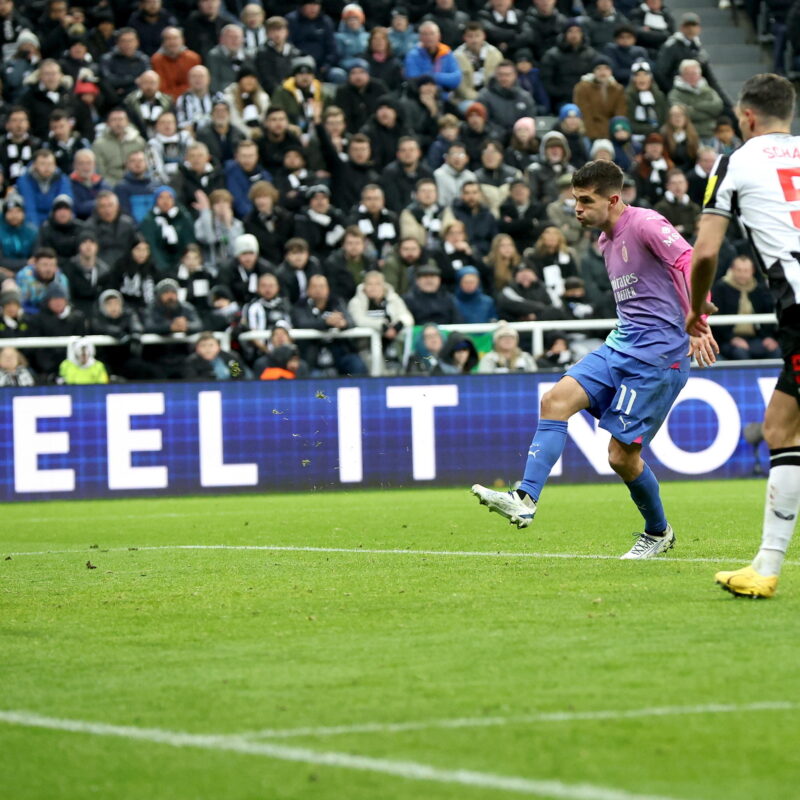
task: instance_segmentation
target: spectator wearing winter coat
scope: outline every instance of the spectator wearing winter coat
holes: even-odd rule
[[[489,140],[484,144],[481,154],[481,165],[475,174],[485,202],[494,217],[498,219],[500,207],[507,197],[512,183],[522,177],[521,171],[509,165],[504,162],[504,151],[500,142],[495,140]]]
[[[343,76],[342,69],[338,66],[339,60],[338,46],[336,41],[334,24],[330,17],[322,11],[321,3],[314,0],[310,2],[302,2],[296,10],[287,14],[286,18],[289,28],[289,39],[301,52],[312,58],[321,77],[331,82],[340,83]]]
[[[688,12],[681,17],[679,30],[668,39],[664,46],[659,49],[655,67],[655,76],[663,91],[669,93],[675,78],[680,72],[680,65],[686,60],[694,60],[699,63],[703,77],[708,84],[719,96],[725,105],[730,107],[731,103],[718,81],[711,67],[709,56],[700,39],[700,18],[696,13]]]
[[[110,274],[110,266],[98,257],[98,243],[96,237],[92,231],[83,229],[79,235],[78,242],[78,252],[64,265],[64,271],[69,283],[71,300],[74,306],[89,318],[95,308],[96,302]]]
[[[291,77],[287,78],[273,93],[271,99],[271,108],[284,110],[290,124],[298,127],[304,132],[309,131],[314,122],[317,111],[322,105],[324,101],[321,81],[315,75],[314,66],[308,56],[299,59],[293,64]]]
[[[222,350],[218,341],[212,332],[203,332],[195,343],[195,351],[186,361],[183,372],[183,377],[188,380],[218,381],[223,380],[241,380],[251,378],[252,374],[246,364],[236,355]]]
[[[637,43],[646,49],[652,59],[656,58],[660,49],[675,31],[675,22],[672,15],[668,9],[664,8],[662,0],[646,0],[630,11],[628,17],[636,32]]]
[[[96,159],[98,172],[113,186],[120,182],[126,170],[127,159],[134,152],[145,152],[146,144],[134,125],[130,124],[128,114],[124,109],[118,108],[109,112],[105,129],[95,140],[92,146]]]
[[[627,87],[630,80],[632,67],[638,60],[649,64],[647,49],[636,45],[636,32],[630,24],[620,24],[614,30],[613,41],[606,44],[602,49],[603,55],[609,59],[614,78],[622,87]]]
[[[103,384],[109,383],[109,377],[105,365],[95,357],[95,345],[85,338],[81,337],[76,340],[69,341],[66,351],[67,357],[59,364],[57,381],[66,385],[80,385]]]
[[[259,276],[272,270],[271,265],[259,256],[258,242],[254,236],[247,234],[242,234],[235,240],[233,248],[234,256],[226,267],[219,271],[218,284],[229,289],[234,299],[241,307],[256,295]]]
[[[323,265],[323,270],[328,280],[332,293],[346,302],[352,298],[358,285],[362,280],[366,272],[377,269],[375,259],[367,252],[368,240],[366,234],[354,224],[346,229],[342,245],[327,258]]]
[[[457,287],[455,293],[455,300],[463,323],[484,323],[493,321],[497,319],[497,312],[493,298],[481,290],[481,277],[478,269],[472,266],[466,266],[457,271]]]
[[[476,180],[466,182],[462,185],[460,197],[452,203],[452,212],[454,217],[465,225],[468,239],[472,246],[476,258],[481,259],[487,255],[490,249],[492,240],[497,233],[497,221],[485,203],[481,190],[480,184]]]
[[[708,179],[712,171],[717,157],[717,153],[712,147],[706,146],[701,146],[698,150],[696,162],[688,173],[688,194],[691,200],[699,206],[702,206]]]
[[[416,139],[412,135],[399,138],[395,161],[390,162],[382,172],[381,183],[385,196],[387,208],[398,215],[413,201],[418,182],[426,178],[432,178],[433,173],[430,169],[422,160],[422,152]]]
[[[128,22],[129,26],[135,30],[139,38],[141,50],[148,56],[152,56],[159,49],[164,29],[178,24],[175,18],[169,11],[163,10],[161,0],[140,0],[139,9],[132,14]]]
[[[517,372],[537,372],[537,364],[532,355],[521,350],[519,346],[519,333],[505,322],[501,322],[493,334],[493,349],[484,355],[478,363],[477,372],[481,374],[495,374]]]
[[[46,139],[49,133],[49,124],[50,114],[58,108],[72,114],[75,105],[72,93],[72,79],[63,74],[60,65],[52,59],[45,59],[24,81],[25,90],[20,94],[18,102],[28,112],[31,134],[42,140]]]
[[[512,61],[501,61],[495,69],[493,76],[489,79],[487,87],[478,94],[478,101],[487,109],[490,120],[505,130],[510,130],[518,118],[535,116],[537,108],[532,96],[517,84],[517,69]]]
[[[697,60],[689,59],[681,62],[679,72],[668,95],[669,105],[678,104],[685,106],[700,138],[706,143],[712,139],[717,119],[722,111],[724,106],[723,99],[710,85],[706,79],[702,77],[701,65]]]
[[[140,224],[153,205],[155,191],[157,187],[148,168],[146,156],[143,151],[134,151],[127,158],[127,171],[121,180],[116,185],[114,191],[119,199],[122,212],[133,218],[135,222]]]
[[[154,135],[148,140],[147,151],[152,170],[154,180],[161,182],[170,182],[177,173],[180,165],[185,162],[187,149],[192,140],[189,132],[178,130],[175,115],[172,111],[165,111],[156,122]]]
[[[231,124],[238,128],[248,138],[259,138],[262,133],[261,121],[269,106],[269,97],[260,85],[255,72],[247,66],[243,66],[234,82],[227,86],[223,94],[229,105],[231,112]]]
[[[409,16],[405,8],[397,6],[393,8],[391,16],[391,27],[388,34],[392,50],[399,58],[404,59],[407,54],[416,46],[418,39],[417,33],[413,26],[409,24]]]
[[[181,303],[178,297],[179,286],[175,280],[167,278],[160,281],[155,287],[155,298],[146,308],[143,315],[143,328],[146,333],[154,333],[161,336],[180,336],[179,343],[172,345],[159,345],[149,357],[163,372],[166,378],[184,378],[185,362],[189,350],[184,338],[201,332],[202,324],[195,308],[187,303]]]
[[[237,81],[239,73],[245,68],[255,74],[255,68],[253,63],[248,57],[244,49],[244,41],[242,29],[237,24],[228,24],[221,30],[219,43],[210,50],[204,62],[208,69],[211,77],[211,94],[224,91],[226,87]]]
[[[17,103],[27,87],[25,82],[38,66],[41,56],[40,42],[37,36],[29,30],[24,30],[20,35],[15,45],[10,45],[13,49],[6,59],[3,74],[3,94],[10,102]],[[6,45],[3,50],[10,46]]]
[[[225,181],[222,172],[211,164],[210,156],[207,146],[200,142],[193,142],[186,147],[185,161],[179,164],[172,177],[170,183],[175,190],[178,203],[188,209],[196,218],[198,211],[194,207],[198,191],[209,195],[215,190],[225,188]]]
[[[413,281],[413,277],[422,266],[435,266],[435,262],[414,238],[403,238],[386,257],[382,269],[386,281],[401,295],[406,295]],[[452,268],[448,268],[449,283],[454,286],[455,280],[455,273]],[[452,225],[462,225],[453,219]]]
[[[430,177],[421,179],[416,184],[412,201],[400,212],[399,221],[401,240],[411,237],[417,240],[421,247],[431,247],[439,242],[443,221],[444,207],[439,204],[435,179]]]
[[[376,170],[380,171],[395,158],[401,137],[411,136],[412,132],[405,124],[400,106],[389,94],[378,100],[375,112],[360,131],[369,138],[371,145],[372,161]]]
[[[69,176],[71,184],[75,215],[82,220],[88,219],[94,209],[96,198],[101,191],[110,190],[110,185],[95,171],[96,159],[92,149],[80,149],[75,155],[73,162],[74,169]]]
[[[455,90],[461,82],[461,71],[457,61],[450,48],[441,42],[439,27],[434,22],[425,22],[419,26],[419,45],[411,49],[405,57],[405,70],[406,78],[410,79],[423,76],[430,76],[443,92]]]
[[[444,164],[433,172],[436,183],[439,201],[442,206],[447,207],[459,196],[463,185],[468,181],[475,182],[475,175],[471,170],[467,169],[468,157],[465,146],[460,142],[453,142],[448,149]]]
[[[173,106],[172,98],[159,90],[160,78],[155,71],[147,69],[137,77],[134,90],[127,95],[124,100],[124,106],[128,112],[131,121],[137,128],[142,136],[147,139],[151,138],[155,133],[157,123],[163,113],[172,110]]]
[[[68,175],[72,170],[74,155],[78,150],[90,147],[90,143],[78,133],[74,131],[73,121],[64,110],[57,109],[51,113],[49,122],[50,128],[50,133],[42,146],[52,151],[56,158],[56,164],[63,174]]]
[[[724,155],[729,156],[742,145],[742,141],[735,133],[732,121],[729,117],[723,116],[717,120],[714,131],[714,136],[709,145],[720,155]]]
[[[252,204],[249,198],[249,193],[252,185],[260,181],[271,182],[272,178],[269,172],[262,168],[259,163],[258,146],[250,140],[242,140],[237,147],[235,160],[227,162],[225,166],[225,177],[226,187],[231,193],[234,199],[234,210],[238,218],[243,219],[252,211]]]
[[[379,100],[388,93],[388,87],[380,80],[370,77],[367,62],[362,59],[354,59],[349,67],[346,82],[337,88],[334,99],[334,104],[337,108],[341,108],[345,115],[347,124],[347,130],[353,133],[361,129],[376,110]]]
[[[635,142],[639,143],[650,133],[658,131],[666,119],[668,105],[666,97],[654,80],[650,64],[645,61],[638,61],[631,66],[631,80],[626,90],[627,111],[626,115],[630,121]]]
[[[200,55],[185,46],[183,34],[178,27],[168,26],[161,31],[161,47],[151,55],[151,61],[152,69],[159,75],[161,91],[176,101],[185,92],[189,90],[189,71],[194,67],[202,63]]]
[[[105,335],[115,337],[120,343],[116,345],[98,348],[97,356],[106,366],[110,374],[134,380],[158,379],[162,376],[161,372],[141,358],[141,338],[143,330],[139,316],[125,304],[122,294],[114,289],[107,289],[100,294],[89,321],[89,333],[96,335]]]
[[[98,195],[95,202],[95,207],[86,223],[85,230],[90,231],[94,234],[98,242],[100,258],[113,267],[121,257],[129,253],[133,246],[136,238],[136,227],[132,218],[122,213],[118,197],[112,190],[104,189]]]
[[[733,261],[726,273],[714,286],[712,292],[712,301],[719,308],[719,313],[727,315],[741,315],[763,313],[770,313],[774,306],[768,290],[757,278],[753,261],[747,256],[738,256]],[[715,336],[717,337],[722,355],[726,358],[736,360],[780,357],[780,348],[774,336],[774,327],[742,322],[732,326],[715,326]]]
[[[169,185],[163,185],[156,188],[154,195],[154,205],[144,218],[140,226],[141,232],[150,245],[157,271],[161,276],[174,275],[187,245],[196,241],[192,217],[186,210],[177,204],[175,192]]]
[[[515,8],[512,0],[491,0],[477,13],[477,21],[485,28],[487,40],[501,51],[506,58],[510,58],[523,41],[528,41],[531,37],[531,32],[523,12]]]
[[[196,199],[196,206],[200,213],[194,224],[194,233],[197,240],[203,247],[204,255],[204,262],[214,274],[222,267],[228,264],[234,256],[234,246],[237,239],[245,232],[243,223],[234,216],[232,195],[225,189],[218,189],[207,195],[203,192],[198,192]]]
[[[196,133],[196,140],[205,144],[209,150],[213,164],[220,166],[234,159],[238,146],[245,138],[241,131],[231,125],[230,120],[231,116],[228,102],[222,98],[215,98],[211,106],[211,117],[209,121],[198,126]],[[206,69],[203,67],[198,67],[194,69]]]
[[[380,176],[373,164],[370,139],[362,133],[352,135],[347,144],[347,160],[342,159],[323,126],[317,125],[316,129],[321,151],[327,170],[331,173],[332,197],[335,207],[348,210],[359,201],[361,192],[366,185],[379,182]]]
[[[338,29],[334,35],[337,46],[338,56],[338,64],[343,70],[348,70],[353,60],[366,51],[369,36],[364,27],[365,17],[363,9],[357,3],[348,3],[342,11]]]
[[[538,160],[534,162],[528,167],[527,176],[531,189],[532,200],[541,207],[556,199],[558,192],[556,181],[560,175],[573,173],[574,169],[570,163],[571,152],[564,133],[556,131],[550,131],[542,137]]]
[[[127,306],[140,313],[153,301],[155,294],[155,286],[158,279],[158,275],[151,254],[150,246],[146,240],[140,233],[136,233],[130,250],[126,253],[114,264],[106,282],[107,287],[119,290]]]
[[[27,218],[30,223],[38,227],[48,218],[56,197],[65,195],[71,198],[72,188],[69,179],[57,168],[54,155],[51,151],[41,149],[35,152],[32,164],[28,169],[18,180],[16,186],[17,191],[23,199]]]
[[[4,3],[0,16],[0,51],[4,60],[8,60],[16,51],[19,43],[19,36],[24,32],[29,32],[33,30],[32,22],[16,8],[13,3]]]
[[[5,123],[5,133],[0,140],[0,169],[5,187],[12,187],[32,159],[34,154],[41,146],[40,140],[30,134],[28,111],[18,106],[10,108]]]
[[[370,249],[380,261],[384,259],[399,237],[399,227],[397,215],[386,208],[383,190],[376,184],[368,184],[362,191],[360,204],[351,212],[348,220],[349,224],[357,226],[365,235]]]
[[[627,108],[624,88],[614,79],[609,57],[599,54],[593,61],[591,73],[584,75],[574,88],[573,99],[581,110],[587,135],[591,140],[607,136],[611,117],[625,115]]]
[[[228,112],[224,118],[218,120],[215,126],[222,128],[221,133],[223,137],[230,124],[230,109],[224,98],[212,95],[210,91],[210,74],[207,68],[201,64],[196,64],[187,73],[188,88],[177,98],[175,106],[179,127],[183,130],[188,130],[198,134],[212,122],[212,112],[218,104]],[[217,164],[225,159],[213,152]]]
[[[295,327],[313,329],[325,333],[333,333],[355,327],[343,301],[331,294],[327,279],[323,274],[309,276],[307,296],[296,304],[292,310],[292,322]],[[327,337],[320,340],[309,340],[301,351],[312,372],[321,375],[329,374],[334,368],[338,375],[364,375],[367,371],[366,367],[357,352],[357,348],[353,340]]]
[[[574,168],[578,169],[588,161],[591,147],[591,141],[587,135],[580,108],[575,103],[569,103],[562,106],[559,112],[559,120],[553,129],[564,136],[570,151],[570,163]]]
[[[23,267],[16,275],[16,281],[19,291],[20,301],[25,312],[32,315],[38,312],[48,288],[54,285],[59,286],[68,297],[69,287],[67,278],[59,268],[55,252],[51,249],[45,248],[34,252],[32,262]]]
[[[40,226],[36,245],[36,249],[49,248],[56,252],[60,267],[63,269],[69,259],[76,255],[78,248],[78,238],[83,226],[81,222],[75,218],[73,211],[73,201],[69,195],[64,194],[56,197],[53,203],[49,216]]]
[[[256,296],[242,307],[241,323],[243,331],[273,331],[278,324],[291,325],[291,306],[288,300],[281,292],[280,284],[276,275],[271,272],[265,272],[259,276],[256,291]],[[257,339],[241,343],[246,356],[252,362],[257,357],[267,352],[269,339]]]
[[[551,105],[550,99],[544,87],[540,69],[534,66],[532,50],[528,48],[519,48],[515,54],[514,61],[517,72],[517,85],[533,98],[537,114],[545,115],[549,113]],[[521,117],[527,120],[528,117]]]
[[[291,213],[277,204],[279,197],[277,190],[273,185],[266,182],[258,182],[251,187],[249,196],[254,208],[244,220],[245,232],[254,235],[258,241],[260,253],[264,259],[274,264],[281,263],[286,242],[292,237],[294,229],[294,219]]]
[[[433,10],[423,16],[420,20],[420,24],[430,21],[436,24],[440,31],[441,41],[453,50],[461,44],[464,32],[470,20],[470,15],[464,11],[457,9],[455,0],[435,0]]]
[[[266,43],[258,48],[255,57],[255,68],[261,85],[269,95],[291,75],[291,67],[294,60],[302,56],[302,52],[289,41],[289,27],[285,18],[278,16],[273,16],[266,20],[266,29],[267,39]]]
[[[507,234],[512,238],[517,249],[520,253],[534,244],[541,206],[532,201],[531,189],[529,183],[523,179],[518,179],[511,183],[508,197],[501,205],[499,211],[498,229],[503,234]]]
[[[663,215],[673,226],[680,233],[687,238],[694,236],[695,226],[701,211],[700,207],[692,201],[688,194],[688,182],[683,171],[677,168],[670,170],[667,174],[666,187],[662,199],[654,205],[654,210]]]
[[[460,103],[464,101],[473,101],[478,98],[478,93],[487,85],[490,79],[495,73],[496,68],[504,58],[503,53],[496,47],[486,41],[486,34],[481,22],[469,22],[466,26],[463,36],[464,42],[454,50],[454,56],[461,71],[461,80],[451,99]]]
[[[402,348],[399,340],[400,332],[413,328],[414,320],[402,299],[386,281],[383,274],[376,269],[365,273],[363,282],[358,285],[354,295],[348,304],[348,310],[356,326],[370,328],[381,334],[383,361],[381,374],[398,374],[401,368]],[[371,362],[371,352],[362,348],[361,358],[366,362]],[[372,364],[372,374],[376,374],[375,365]]]
[[[424,324],[430,322],[440,325],[446,325],[461,322],[461,317],[454,296],[441,286],[441,271],[438,267],[429,264],[420,266],[415,272],[413,286],[403,297],[407,307],[414,318],[416,324]]]
[[[0,267],[16,272],[26,265],[33,251],[38,232],[36,228],[26,220],[25,214],[24,201],[20,195],[15,193],[7,196],[3,206],[3,215],[0,221]]]
[[[310,254],[310,248],[304,239],[297,237],[291,239],[286,243],[284,260],[275,271],[280,283],[282,293],[288,298],[290,303],[294,305],[305,297],[307,293],[309,279],[312,275],[323,274],[323,270],[318,259]]]
[[[645,139],[643,151],[637,156],[634,164],[631,168],[630,173],[636,181],[638,195],[648,202],[651,206],[656,204],[665,193],[667,172],[675,166],[665,151],[663,135],[656,133],[651,133]]]
[[[28,365],[28,361],[20,351],[11,347],[2,347],[0,351],[0,387],[19,386],[24,387],[33,386],[37,383],[35,375]]]
[[[523,255],[524,261],[532,267],[547,290],[554,306],[561,308],[566,279],[577,276],[578,268],[572,252],[567,245],[564,233],[558,228],[554,226],[548,226],[543,230],[532,249],[526,251]]]
[[[574,88],[583,75],[591,71],[593,62],[598,53],[585,42],[583,29],[577,20],[571,20],[558,40],[557,44],[544,54],[541,64],[542,81],[551,101],[553,111],[557,111],[563,104],[571,102]]]
[[[407,365],[406,372],[410,375],[427,375],[436,376],[457,374],[459,370],[454,364],[444,360],[445,348],[444,338],[437,324],[431,322],[424,325],[416,335],[414,341],[414,347]]]
[[[220,0],[198,0],[198,8],[190,13],[183,28],[187,46],[204,60],[210,51],[218,42],[220,34],[226,22],[220,14],[221,4]]]
[[[147,55],[139,49],[139,38],[137,32],[131,28],[122,28],[117,35],[117,43],[112,51],[102,56],[100,60],[100,73],[103,79],[112,89],[117,98],[121,100],[136,89],[136,79],[144,72],[150,68],[150,61]]]
[[[621,116],[616,116],[611,119],[609,127],[609,135],[613,148],[612,159],[625,171],[629,170],[635,159],[636,151],[633,141],[631,124],[627,117]]]
[[[30,335],[36,337],[77,336],[85,335],[87,323],[84,314],[73,307],[70,303],[67,291],[58,282],[53,282],[45,291],[41,303],[41,309],[31,320]],[[64,347],[40,348],[32,352],[32,361],[35,371],[41,375],[48,376],[56,375],[64,354]]]
[[[590,14],[584,24],[588,41],[592,47],[599,51],[606,47],[614,39],[616,30],[622,25],[628,25],[626,17],[615,8],[614,0],[597,0],[594,12]]]
[[[480,166],[481,152],[487,140],[495,140],[504,141],[507,134],[503,128],[490,121],[488,110],[481,102],[475,101],[466,109],[464,122],[462,122],[456,140],[464,146],[467,152],[469,169],[474,170]]]

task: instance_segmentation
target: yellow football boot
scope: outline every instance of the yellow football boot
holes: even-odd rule
[[[760,574],[751,565],[734,571],[722,571],[715,574],[715,581],[725,590],[737,596],[742,596],[754,598],[772,598],[775,594],[778,582],[778,575],[766,576]]]

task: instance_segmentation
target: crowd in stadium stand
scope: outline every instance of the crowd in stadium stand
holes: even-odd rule
[[[612,318],[613,294],[595,240],[575,220],[569,176],[590,159],[612,159],[626,171],[624,202],[655,208],[692,240],[708,175],[717,155],[740,145],[731,106],[702,47],[700,17],[690,12],[675,20],[661,0],[488,0],[445,0],[353,3],[222,0],[149,0],[67,4],[67,0],[0,0],[3,63],[0,156],[3,208],[0,224],[0,338],[111,335],[120,344],[97,348],[81,337],[69,347],[0,350],[0,386],[39,382],[92,383],[120,379],[259,379],[368,374],[366,341],[332,336],[294,342],[296,328],[331,333],[357,326],[377,330],[383,341],[382,373],[436,374],[564,369],[595,345],[606,331],[549,332],[543,352],[530,356],[530,341],[504,322]],[[715,301],[727,313],[769,311],[772,303],[734,232],[722,251]],[[752,324],[719,331],[725,357],[736,359],[779,355],[770,330]],[[439,326],[499,322],[482,355],[471,338]],[[173,338],[167,345],[141,345],[146,332]],[[228,331],[231,351],[222,350],[214,332]],[[247,331],[267,331],[269,338],[239,340]],[[412,335],[411,359],[404,359],[403,341]]]

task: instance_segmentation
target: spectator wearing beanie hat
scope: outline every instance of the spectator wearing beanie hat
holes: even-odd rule
[[[46,290],[41,302],[41,310],[31,319],[30,336],[52,337],[59,336],[83,336],[86,331],[86,317],[79,311],[74,309],[70,304],[67,291],[59,283],[53,282]],[[56,373],[64,355],[64,351],[62,347],[37,349],[32,355],[35,372],[49,376]]]
[[[592,72],[583,76],[574,89],[574,101],[580,108],[583,116],[586,132],[590,139],[597,139],[607,135],[611,118],[625,114],[627,110],[624,88],[613,77],[610,59],[604,55],[598,55],[592,63]]]
[[[586,43],[582,27],[577,18],[569,21],[557,44],[546,52],[542,58],[541,69],[542,80],[551,100],[553,108],[557,109],[572,100],[574,87],[584,74],[591,72],[593,60],[598,53]]]
[[[150,246],[157,271],[162,275],[172,275],[176,273],[181,257],[186,249],[187,245],[196,241],[193,220],[187,210],[177,204],[175,191],[169,185],[163,185],[156,188],[154,195],[154,206],[145,216],[139,228]]]
[[[0,267],[16,272],[27,264],[34,247],[37,236],[37,229],[26,221],[24,201],[20,195],[13,193],[8,195],[3,205],[3,215],[0,221]]]
[[[609,126],[609,137],[612,142],[614,149],[614,161],[624,170],[628,170],[636,157],[636,151],[633,145],[632,134],[632,127],[629,119],[624,116],[616,116],[611,119]]]
[[[339,65],[345,70],[349,70],[352,62],[366,51],[369,37],[364,27],[365,15],[361,6],[355,3],[348,3],[342,10],[340,23],[335,38],[338,50]]]
[[[78,238],[78,253],[70,259],[64,268],[70,287],[70,293],[73,304],[88,317],[92,314],[97,300],[103,287],[106,283],[110,272],[110,267],[106,262],[98,258],[98,242],[96,234],[91,230],[83,229]]]
[[[251,234],[242,234],[234,241],[234,257],[225,268],[220,270],[218,281],[218,285],[226,287],[230,290],[235,301],[242,307],[257,295],[258,279],[260,275],[273,270],[269,263],[259,257],[259,247],[257,238]]]
[[[467,151],[469,168],[474,170],[480,167],[480,155],[485,142],[490,139],[505,140],[504,130],[489,121],[488,109],[481,103],[476,101],[469,106],[465,113],[465,121],[461,123],[457,140],[463,144]]]
[[[620,24],[615,28],[613,41],[606,44],[602,52],[609,58],[614,77],[622,86],[629,86],[632,66],[638,61],[648,62],[648,51],[643,47],[636,45],[636,30],[629,24]]]
[[[534,66],[532,49],[526,48],[521,48],[516,51],[514,62],[518,73],[517,82],[520,87],[531,95],[536,105],[536,113],[543,115],[549,114],[550,108],[550,99],[544,87],[541,77],[541,72],[539,68]]]
[[[559,121],[553,130],[562,132],[570,148],[570,162],[577,170],[589,160],[589,153],[591,146],[591,141],[586,135],[582,114],[579,107],[573,103],[567,103],[559,110]]]
[[[66,264],[78,251],[78,238],[84,224],[75,218],[72,199],[69,195],[63,194],[56,197],[49,215],[40,228],[36,248],[52,248],[57,256],[59,267],[63,269]]]

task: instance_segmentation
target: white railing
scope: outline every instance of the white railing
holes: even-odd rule
[[[380,334],[374,329],[363,327],[355,327],[344,330],[333,330],[329,332],[321,332],[314,329],[303,329],[293,328],[290,335],[294,341],[321,339],[370,339],[370,374],[377,377],[382,374],[383,359],[382,340]],[[269,341],[271,334],[271,330],[249,331],[238,336],[238,341]]]
[[[84,337],[74,336],[33,337],[23,337],[0,339],[0,347],[13,347],[21,349],[35,349],[65,347],[79,338],[84,338],[97,346],[115,346],[120,345],[120,341],[114,337],[106,335],[88,335]],[[140,338],[142,345],[170,345],[196,342],[201,334],[188,335],[180,333],[176,333],[169,336],[163,336],[155,334],[143,334]],[[213,333],[223,349],[230,349],[230,335],[228,331]]]
[[[508,323],[509,327],[521,332],[530,332],[532,336],[531,352],[535,357],[544,353],[544,334],[548,331],[578,332],[590,330],[598,331],[605,330],[610,331],[618,326],[618,321],[615,317],[605,319],[569,320],[552,320]],[[712,326],[748,323],[777,325],[776,315],[770,314],[730,315],[713,315],[708,318]],[[466,323],[441,325],[440,329],[447,331],[457,331],[464,334],[492,332],[497,329],[498,323]],[[413,336],[406,336],[404,364],[413,351]]]

